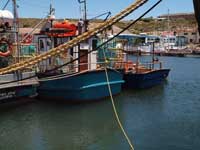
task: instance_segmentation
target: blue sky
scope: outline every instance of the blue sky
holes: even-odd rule
[[[49,9],[49,5],[51,1],[56,10],[56,18],[79,18],[81,13],[80,8],[80,4],[79,6],[78,0],[37,0],[33,1],[27,0],[17,0],[17,4],[19,5],[19,15],[20,17],[24,17],[43,18],[47,13]],[[88,13],[88,18],[90,18],[108,11],[111,11],[113,16],[114,15],[135,1],[133,0],[87,0],[88,7],[87,11]],[[158,16],[162,14],[167,14],[167,10],[170,9],[170,13],[174,13],[193,12],[193,5],[192,0],[163,0],[161,4],[156,7],[156,8],[150,13],[145,17],[154,16]],[[130,19],[134,19],[138,17],[144,11],[154,3],[158,1],[156,0],[148,0],[150,1],[126,18],[126,20]],[[4,4],[5,4],[7,0],[1,0],[0,3],[0,7],[2,8]],[[11,9],[11,5],[8,5],[8,9]]]

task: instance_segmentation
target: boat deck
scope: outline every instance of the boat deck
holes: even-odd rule
[[[38,79],[39,78],[35,77],[28,79],[20,81],[18,81],[18,76],[17,78],[16,74],[7,74],[3,75],[0,75],[0,89],[3,89],[13,87],[24,86],[33,85],[37,85],[39,84]],[[29,72],[25,73],[22,73],[21,78],[22,79],[24,79],[29,77],[34,76],[34,72]]]

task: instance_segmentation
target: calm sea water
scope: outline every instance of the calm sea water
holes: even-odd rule
[[[126,131],[127,131],[130,138],[133,143],[136,150],[200,150],[200,58],[185,58],[164,57],[159,58],[165,62],[165,67],[172,68],[168,79],[163,85],[145,90],[131,90],[123,91],[121,94],[114,97],[119,115]],[[0,150],[128,150],[129,147],[118,126],[114,117],[110,100],[105,98],[105,100],[93,103],[72,105],[73,104],[46,102],[40,102],[38,101],[24,105],[0,107]],[[148,59],[147,57],[142,59]]]

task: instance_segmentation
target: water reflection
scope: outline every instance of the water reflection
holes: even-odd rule
[[[135,145],[135,149],[144,150],[198,150],[200,146],[200,91],[200,70],[197,69],[200,65],[199,59],[194,59],[163,57],[164,62],[167,62],[166,67],[172,68],[168,80],[162,85],[145,90],[124,90],[121,94],[114,97],[119,115],[126,131]],[[79,150],[124,150],[129,149],[128,145],[116,123],[112,109],[110,99],[106,99],[95,103],[72,105],[73,104],[45,102],[36,101],[32,103],[7,108],[5,107],[0,107],[0,150],[58,150],[62,149]]]

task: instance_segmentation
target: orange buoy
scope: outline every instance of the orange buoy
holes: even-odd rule
[[[57,22],[53,24],[53,29],[52,27],[51,32],[48,33],[49,36],[56,37],[65,37],[74,36],[76,35],[77,27],[76,25],[71,23],[67,21],[62,21],[64,22]]]

